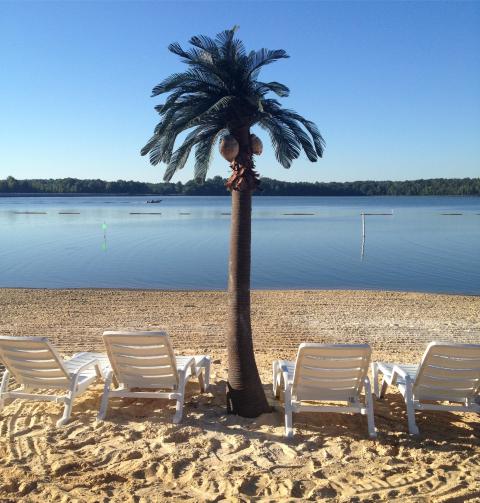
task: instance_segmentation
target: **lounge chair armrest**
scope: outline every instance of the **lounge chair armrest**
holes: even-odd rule
[[[283,376],[284,386],[285,390],[290,389],[292,389],[291,388],[293,384],[289,382],[289,373],[288,368],[285,364],[281,364],[280,367],[280,372],[281,370]]]
[[[196,374],[195,369],[195,358],[192,356],[187,362],[184,367],[183,369],[177,369],[177,371],[180,375],[181,374],[185,373],[186,376],[188,371],[190,368],[190,375],[194,375]]]
[[[395,365],[393,368],[392,373],[392,378],[393,382],[395,380],[397,376],[409,381],[411,381],[411,379],[407,372],[399,366]]]
[[[101,371],[100,364],[99,360],[97,358],[90,360],[80,366],[72,372],[69,373],[72,377],[77,375],[79,374],[86,369],[91,367],[95,368],[96,366],[100,372],[100,375],[103,375],[103,372]]]

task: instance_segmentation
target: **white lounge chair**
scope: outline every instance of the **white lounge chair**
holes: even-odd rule
[[[389,385],[396,384],[404,398],[406,403],[409,432],[416,435],[420,432],[415,421],[415,410],[436,410],[474,412],[480,412],[480,405],[474,402],[478,399],[480,387],[480,344],[460,344],[433,342],[428,345],[420,365],[401,365],[390,363],[376,362],[371,365],[374,379],[374,394],[382,399]],[[379,393],[379,372],[383,373],[383,382]],[[453,402],[457,405],[439,403],[437,402]],[[426,401],[437,403],[421,403]]]
[[[5,399],[11,398],[65,403],[62,418],[57,423],[57,427],[66,424],[70,417],[74,398],[83,392],[92,383],[103,376],[101,365],[101,360],[106,356],[99,353],[78,353],[68,360],[63,360],[46,337],[32,337],[0,336],[0,359],[6,367],[0,387],[0,411],[3,407]],[[51,394],[31,393],[33,389],[40,390],[67,390],[66,394]],[[9,383],[11,376],[20,387],[9,391]]]
[[[164,332],[128,332],[106,331],[103,336],[111,367],[107,372],[104,391],[98,416],[98,420],[104,420],[107,410],[109,397],[162,398],[176,400],[176,411],[173,419],[173,423],[180,423],[182,416],[186,382],[192,377],[198,377],[201,392],[206,391],[209,385],[210,367],[210,357],[205,355],[189,356],[175,356],[170,343],[168,335]],[[117,389],[111,389],[112,379],[115,379],[118,385]],[[151,389],[156,391],[138,391],[137,389]]]
[[[283,380],[285,411],[285,429],[286,437],[293,438],[293,412],[313,412],[317,411],[343,413],[355,412],[367,415],[368,429],[371,438],[376,438],[370,382],[367,374],[370,361],[371,350],[370,346],[365,344],[353,345],[331,345],[312,343],[302,343],[299,348],[295,362],[278,360],[273,363],[273,391],[276,398],[280,397],[280,390]],[[323,405],[303,404],[312,401],[347,402],[347,405]],[[365,392],[365,403],[361,403],[360,396],[363,388]]]

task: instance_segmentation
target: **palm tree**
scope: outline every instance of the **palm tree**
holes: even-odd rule
[[[176,42],[168,47],[171,52],[179,56],[188,67],[185,72],[173,74],[153,88],[152,96],[170,93],[163,104],[155,107],[161,118],[151,138],[141,151],[142,155],[149,154],[151,165],[168,164],[163,179],[168,182],[176,172],[184,167],[191,151],[195,147],[194,177],[199,183],[205,180],[215,143],[222,138],[224,147],[223,154],[229,159],[232,173],[227,183],[232,199],[230,252],[228,284],[229,308],[227,410],[245,417],[255,417],[270,410],[261,383],[254,355],[250,314],[251,216],[252,193],[259,185],[258,175],[254,170],[254,149],[250,128],[257,124],[268,132],[278,161],[284,168],[289,168],[293,160],[299,157],[302,149],[310,161],[314,162],[323,155],[324,141],[315,124],[305,119],[294,111],[282,108],[278,101],[267,96],[271,92],[281,97],[289,96],[289,88],[278,82],[263,82],[258,79],[262,67],[288,56],[284,50],[260,50],[247,53],[242,42],[235,37],[236,27],[218,34],[215,39],[205,36],[195,36],[190,39],[191,49],[185,50]],[[174,151],[175,140],[182,132],[187,132],[182,144]]]

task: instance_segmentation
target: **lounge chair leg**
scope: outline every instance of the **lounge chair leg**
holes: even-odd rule
[[[285,389],[284,401],[285,413],[285,436],[288,438],[293,438],[294,433],[293,430],[293,414],[291,400],[291,391],[290,386],[287,385]]]
[[[0,385],[0,410],[2,410],[4,406],[4,396],[7,391],[8,387],[8,383],[10,375],[9,371],[5,369],[4,375],[3,373],[2,381]]]
[[[207,391],[210,385],[210,374],[211,362],[211,358],[209,357],[206,358],[207,361],[205,366],[204,383],[205,381],[204,387],[204,391]]]
[[[61,419],[57,421],[56,425],[59,427],[64,425],[68,423],[69,419],[70,419],[74,396],[74,392],[73,390],[69,390],[65,398],[65,402],[64,411]]]
[[[277,397],[276,388],[277,388],[276,383],[276,378],[277,380],[276,373],[276,362],[275,360],[272,364],[272,381],[273,393],[274,397]]]
[[[200,388],[200,392],[202,393],[206,392],[209,386],[210,374],[210,358],[206,358],[206,362],[205,366],[200,369],[200,374],[199,372],[198,377]]]
[[[474,412],[479,413],[480,413],[480,397],[476,398],[470,399],[467,399],[465,403],[465,407]],[[477,399],[478,401],[478,402],[476,401]]]
[[[198,375],[199,386],[200,388],[200,392],[203,393],[205,392],[205,381],[203,373],[205,371],[202,369],[200,369],[200,371]]]
[[[375,362],[371,364],[371,368],[373,381],[373,385],[374,389],[373,393],[377,399],[379,396],[378,373],[378,364]]]
[[[274,361],[272,365],[272,373],[273,393],[275,398],[279,398],[280,396],[281,377],[281,373],[279,368],[278,361]]]
[[[415,417],[415,410],[412,389],[412,385],[411,380],[407,377],[405,380],[405,400],[406,404],[409,433],[413,435],[419,435],[419,430],[416,424]]]
[[[186,379],[185,378],[185,374],[179,372],[179,378],[178,393],[179,395],[177,399],[176,406],[176,411],[173,418],[173,423],[177,424],[181,422],[183,413],[183,409],[185,390]]]
[[[386,391],[388,387],[388,383],[384,376],[382,383],[379,396],[380,399],[383,399],[385,395]]]
[[[105,381],[104,389],[101,401],[100,409],[97,417],[97,421],[101,421],[105,418],[108,406],[109,394],[113,376],[113,371],[110,370],[107,374]]]
[[[370,438],[374,439],[377,438],[377,435],[374,422],[374,416],[373,401],[372,397],[370,381],[367,376],[364,383],[367,418],[368,429]]]

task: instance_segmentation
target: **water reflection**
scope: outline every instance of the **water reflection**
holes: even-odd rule
[[[252,235],[252,287],[260,288],[359,288],[480,293],[480,198],[331,198],[265,197],[254,197]],[[230,217],[230,197],[163,197],[161,215],[145,215],[149,208],[142,197],[96,198],[0,198],[0,286],[31,287],[115,287],[193,289],[222,289],[226,287]],[[359,214],[361,218],[361,261],[358,260]],[[366,225],[369,229],[369,258],[366,257]],[[441,213],[463,213],[459,216],[447,217]],[[390,218],[394,207],[396,219]]]
[[[101,247],[103,251],[106,251],[107,249],[107,225],[104,221],[102,225],[103,235],[103,241]]]

